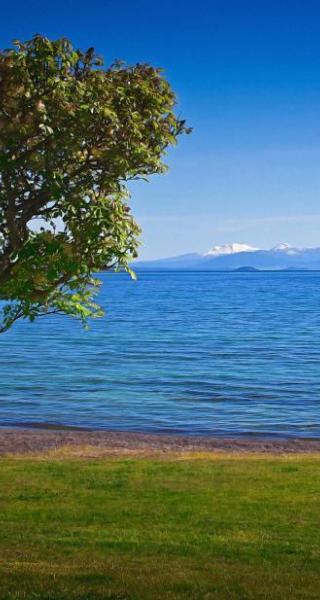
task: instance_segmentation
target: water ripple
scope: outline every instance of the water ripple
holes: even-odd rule
[[[70,425],[133,430],[182,432],[196,434],[259,434],[320,437],[320,308],[319,299],[320,273],[150,273],[140,273],[139,282],[133,282],[124,274],[103,274],[104,283],[100,300],[107,312],[106,319],[93,323],[91,331],[86,332],[68,318],[53,317],[41,320],[36,324],[20,323],[0,338],[1,350],[0,377],[0,424],[45,422]]]

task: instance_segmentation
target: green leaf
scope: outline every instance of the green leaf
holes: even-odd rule
[[[184,122],[175,115],[175,95],[160,70],[148,64],[127,65],[120,61],[103,70],[101,60],[91,47],[87,52],[74,50],[70,41],[64,37],[53,41],[37,33],[32,39],[22,42],[15,40],[15,48],[0,51],[0,77],[1,85],[0,108],[0,266],[0,298],[5,304],[1,331],[8,329],[19,318],[35,319],[40,315],[57,312],[73,316],[85,325],[89,319],[103,316],[103,310],[93,301],[100,284],[90,275],[110,267],[126,271],[135,279],[130,263],[138,254],[140,229],[131,214],[128,206],[130,195],[125,183],[134,179],[147,179],[150,175],[167,171],[162,159],[168,147],[175,144],[178,136],[189,131]],[[27,226],[34,219],[42,225],[35,231]]]

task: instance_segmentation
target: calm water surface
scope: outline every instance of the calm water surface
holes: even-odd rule
[[[94,322],[89,332],[70,319],[61,317],[40,318],[35,324],[19,323],[9,332],[0,337],[1,353],[0,378],[0,425],[20,423],[50,423],[124,430],[167,431],[197,434],[264,434],[320,437],[320,273],[246,273],[144,272],[135,283],[125,274],[103,274],[104,282],[100,300],[106,310],[106,318]]]

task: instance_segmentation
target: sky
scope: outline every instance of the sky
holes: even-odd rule
[[[29,39],[36,32],[52,38],[69,37],[76,47],[84,49],[93,46],[110,64],[116,57],[129,63],[148,62],[163,68],[178,97],[177,111],[193,129],[192,135],[183,137],[167,157],[169,174],[152,177],[149,183],[139,182],[131,186],[133,212],[143,229],[140,258],[149,259],[193,252],[203,252],[215,245],[238,241],[267,249],[281,241],[297,246],[320,246],[320,2],[304,0],[276,1],[181,0],[123,0],[119,2],[104,0],[16,0],[14,4],[2,1],[0,29],[1,47],[8,47],[13,39]]]

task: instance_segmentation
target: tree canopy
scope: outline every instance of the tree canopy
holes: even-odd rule
[[[39,316],[55,313],[71,315],[83,321],[102,314],[101,308],[93,301],[100,283],[91,274],[109,268],[129,269],[129,262],[137,256],[139,228],[130,211],[127,182],[167,170],[162,158],[167,148],[175,143],[178,135],[190,131],[175,113],[176,97],[161,70],[148,64],[127,65],[118,61],[106,69],[92,47],[85,52],[75,50],[68,39],[50,40],[37,34],[29,42],[14,41],[14,47],[0,52],[0,299],[3,307],[0,332],[6,331],[18,317],[33,319]]]

